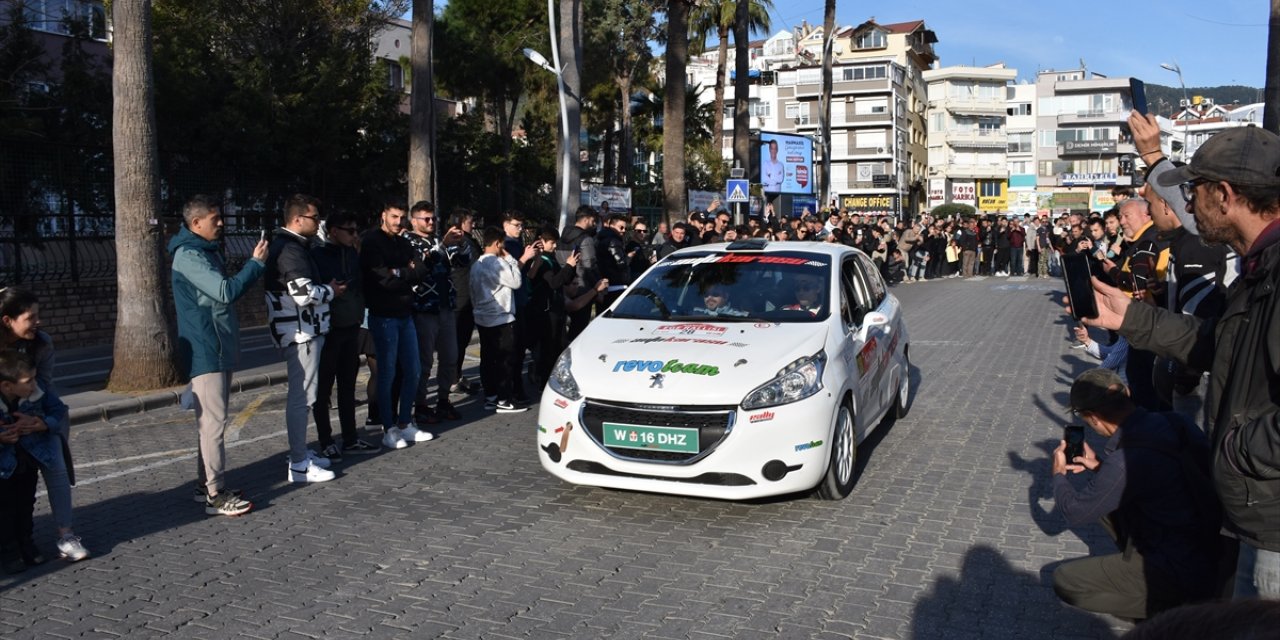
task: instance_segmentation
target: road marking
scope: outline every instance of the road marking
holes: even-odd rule
[[[235,442],[239,440],[240,432],[246,424],[256,413],[267,397],[267,394],[263,394],[253,400],[237,415],[225,437],[225,442]]]
[[[196,448],[185,448],[114,459],[97,461],[86,463],[76,463],[75,468],[82,469],[109,465],[180,454],[191,454],[196,452]]]
[[[76,483],[77,488],[147,471],[160,468],[186,460],[192,460],[196,454],[193,450],[187,449],[188,453],[169,459],[150,463],[111,473],[98,477],[86,479],[78,479]],[[264,440],[279,437],[286,434],[287,430],[281,430],[258,436],[250,439],[227,444],[228,449],[251,444]],[[110,464],[138,458],[137,457],[103,461],[94,464]],[[38,497],[45,495],[46,491],[42,490],[37,493]]]

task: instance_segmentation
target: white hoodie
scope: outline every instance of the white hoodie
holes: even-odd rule
[[[514,322],[514,292],[522,286],[522,278],[518,261],[509,255],[500,256],[485,253],[472,265],[470,276],[470,286],[475,322],[479,326],[488,328]]]

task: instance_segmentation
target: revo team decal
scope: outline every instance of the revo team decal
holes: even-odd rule
[[[645,360],[626,360],[617,362],[612,372],[643,372],[656,374],[661,373],[682,373],[698,375],[714,376],[719,374],[719,367],[694,363],[681,363],[676,359],[672,359],[665,362],[656,360],[649,361]]]

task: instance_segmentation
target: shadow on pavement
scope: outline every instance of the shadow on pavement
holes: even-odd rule
[[[940,577],[917,603],[912,616],[912,637],[921,640],[938,638],[987,640],[1058,637],[1116,638],[1109,619],[1062,604],[1047,585],[1049,573],[1038,575],[1016,569],[993,547],[982,545],[970,549],[964,557],[959,578]],[[956,619],[968,620],[967,626],[957,628]]]

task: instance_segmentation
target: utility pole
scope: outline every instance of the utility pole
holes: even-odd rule
[[[737,0],[735,11],[734,38],[735,42],[734,113],[733,157],[735,170],[742,170],[742,174],[735,171],[731,173],[731,178],[739,178],[748,173],[747,169],[750,165],[750,125],[749,102],[750,95],[749,62],[749,4],[752,0]],[[743,210],[747,208],[749,213],[749,204],[733,203],[735,224],[745,224],[747,215]]]
[[[1265,101],[1263,109],[1263,124],[1264,128],[1274,133],[1280,133],[1280,0],[1271,0],[1270,5],[1269,35],[1268,39],[1265,96]]]

